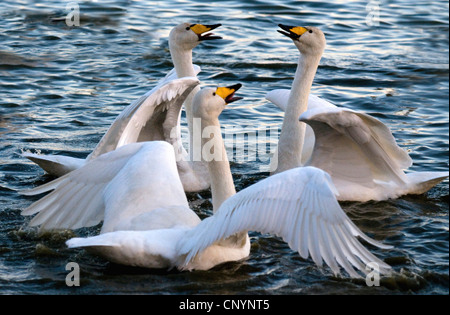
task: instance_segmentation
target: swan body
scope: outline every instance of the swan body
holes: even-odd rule
[[[164,107],[164,101],[178,95],[176,90],[181,88],[173,83],[170,87],[176,89],[160,91],[160,87],[167,87],[167,83],[176,79],[186,77],[196,77],[201,69],[192,63],[192,51],[201,41],[219,39],[219,37],[207,32],[220,26],[220,24],[210,25],[183,23],[173,28],[169,36],[169,44],[171,56],[175,67],[152,89],[126,107],[113,123],[94,149],[86,159],[82,159],[56,155],[44,155],[26,152],[22,155],[36,163],[48,173],[57,176],[61,176],[82,166],[88,161],[126,144],[134,142],[149,141],[162,138],[160,132],[162,120],[150,116],[146,116],[153,123],[148,123],[140,118],[133,117],[139,113],[139,107],[144,104],[148,106],[151,101],[155,107],[160,106]],[[209,177],[206,168],[203,164],[190,159],[181,142],[181,129],[180,125],[181,111],[179,111],[176,133],[180,158],[178,158],[180,174],[185,190],[191,192],[200,191],[209,188]],[[192,136],[192,116],[191,111],[192,97],[199,91],[195,87],[192,91],[192,96],[188,95],[185,100],[185,106],[190,134]],[[137,120],[140,120],[141,127],[136,135],[134,126],[130,126],[130,122]]]
[[[321,108],[308,110],[300,116],[300,120],[309,124],[314,131],[316,142],[313,153],[307,164],[320,168],[330,174],[340,194],[339,200],[367,201],[372,200],[384,200],[408,194],[420,194],[424,193],[449,176],[449,172],[414,172],[405,174],[404,170],[409,168],[413,162],[407,152],[398,146],[390,130],[378,120],[366,114],[342,108],[328,109]]]
[[[354,267],[364,272],[366,263],[373,261],[378,263],[385,273],[391,268],[367,251],[357,240],[356,236],[361,237],[373,245],[386,249],[391,248],[365,236],[348,218],[342,210],[335,198],[332,184],[326,173],[315,168],[307,167],[293,169],[267,178],[243,190],[226,200],[216,213],[193,227],[182,224],[169,228],[141,231],[117,231],[86,238],[72,238],[66,242],[69,248],[85,247],[115,263],[150,268],[177,268],[181,270],[207,270],[221,263],[241,260],[248,257],[250,250],[250,243],[248,239],[230,238],[234,235],[251,230],[278,235],[284,240],[305,259],[310,256],[319,267],[325,262],[335,274],[339,274],[339,265],[353,277],[360,277]]]
[[[202,138],[202,145],[212,142],[216,160],[204,155],[212,181],[213,215],[202,220],[190,209],[177,170],[173,147],[166,141],[157,141],[127,144],[88,162],[82,167],[51,182],[24,193],[29,195],[54,190],[24,211],[24,215],[38,214],[31,220],[30,225],[39,225],[43,228],[72,228],[92,224],[103,218],[104,222],[99,235],[85,238],[72,238],[66,242],[70,248],[84,247],[116,263],[151,268],[177,268],[181,270],[206,270],[224,262],[241,260],[249,257],[250,241],[246,231],[251,230],[279,235],[304,258],[311,256],[314,262],[321,267],[325,262],[335,274],[339,274],[341,266],[352,277],[361,277],[355,269],[366,272],[365,265],[369,262],[378,262],[382,272],[388,272],[390,267],[371,254],[356,238],[360,237],[377,247],[390,248],[364,235],[349,219],[340,207],[335,197],[336,191],[330,177],[323,171],[313,167],[296,168],[267,178],[241,191],[236,193],[222,137],[216,136]],[[193,114],[201,119],[203,129],[207,126],[220,128],[218,117],[227,104],[239,99],[233,96],[239,86],[224,88],[205,88],[195,95]]]
[[[298,67],[291,90],[276,90],[268,93],[267,98],[283,110],[285,114],[277,154],[278,172],[302,165],[320,168],[330,175],[339,193],[338,200],[353,201],[383,200],[407,194],[422,194],[449,176],[449,172],[422,172],[406,174],[403,172],[413,164],[407,152],[398,146],[389,128],[380,121],[367,114],[336,106],[309,93],[316,70],[325,46],[325,37],[319,29],[312,27],[303,28],[280,25],[282,29],[281,33],[293,39],[301,54]],[[300,122],[291,117],[297,117]]]

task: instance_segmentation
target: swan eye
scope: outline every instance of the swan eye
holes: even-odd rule
[[[313,33],[313,31],[311,30],[309,30],[309,33]]]
[[[190,30],[190,27],[186,27],[186,30]]]
[[[216,94],[217,93],[213,92],[213,96],[216,96]]]

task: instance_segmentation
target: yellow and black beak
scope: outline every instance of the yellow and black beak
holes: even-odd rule
[[[228,104],[244,98],[242,97],[235,97],[235,92],[239,90],[242,86],[243,85],[239,83],[228,87],[218,87],[216,90],[216,94],[220,96],[224,99],[225,103]]]
[[[200,41],[209,40],[222,39],[222,37],[218,36],[212,36],[215,34],[211,33],[206,33],[217,28],[221,26],[221,24],[208,25],[198,24],[192,24],[191,26],[190,24],[190,29],[198,36],[199,40]]]
[[[289,26],[281,24],[277,25],[283,30],[278,30],[278,32],[294,40],[299,40],[302,34],[303,35],[306,31],[307,33],[308,29],[304,27],[298,26]]]

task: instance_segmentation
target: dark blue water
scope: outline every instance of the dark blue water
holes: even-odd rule
[[[85,157],[94,147],[114,119],[124,107],[150,89],[172,68],[167,39],[171,28],[181,22],[223,23],[217,31],[225,39],[203,43],[194,50],[194,62],[203,68],[199,76],[205,86],[227,85],[242,82],[240,93],[245,99],[234,104],[220,116],[226,134],[271,129],[280,130],[283,114],[263,97],[271,89],[290,87],[296,67],[298,52],[290,40],[276,32],[278,23],[318,26],[326,33],[327,46],[313,86],[313,92],[341,106],[370,113],[390,127],[400,146],[406,149],[414,160],[413,171],[448,171],[449,127],[449,44],[448,1],[282,1],[216,1],[173,1],[78,1],[81,17],[80,26],[68,27],[65,22],[67,1],[1,1],[0,9],[0,294],[190,294],[195,293],[224,294],[449,294],[449,188],[447,180],[425,194],[381,202],[342,203],[344,210],[365,233],[395,247],[389,252],[370,248],[379,257],[393,266],[396,275],[382,279],[380,287],[367,287],[364,281],[333,277],[329,270],[317,268],[311,261],[302,259],[277,237],[252,233],[252,252],[246,261],[221,265],[209,271],[183,272],[134,269],[115,265],[82,251],[65,249],[64,241],[76,234],[89,235],[97,233],[98,227],[72,232],[38,234],[26,226],[27,219],[19,213],[37,198],[26,198],[17,194],[17,190],[33,187],[53,179],[20,155],[22,150]],[[247,152],[234,153],[231,165],[237,188],[241,189],[265,177],[260,167],[266,164],[262,156],[249,160]],[[210,214],[210,196],[208,192],[189,196],[192,206],[202,217]],[[67,287],[65,265],[72,261],[77,262],[81,270],[81,287]],[[248,138],[235,138],[226,144],[230,151]]]

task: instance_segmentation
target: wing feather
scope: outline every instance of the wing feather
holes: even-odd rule
[[[334,274],[340,273],[339,272],[339,267],[336,262],[333,252],[330,245],[331,241],[328,236],[327,231],[327,225],[324,221],[320,221],[319,230],[319,242],[322,255],[323,258],[326,264],[330,267]]]
[[[308,257],[308,238],[309,230],[307,222],[307,210],[306,212],[304,208],[302,209],[301,210],[301,220],[298,225],[299,225],[299,231],[298,229],[301,238],[299,240],[300,245],[299,250],[298,250],[302,258],[307,259]],[[304,207],[303,204],[302,207]]]
[[[350,253],[346,244],[341,242],[341,240],[335,232],[334,227],[330,226],[326,226],[326,230],[327,236],[331,242],[331,247],[333,251],[333,254],[338,264],[342,266],[351,277],[356,278],[358,277],[358,274],[351,265],[360,266],[356,268],[360,269],[365,270],[365,269],[361,262],[355,259]]]
[[[309,215],[309,226],[308,245],[309,252],[313,261],[315,262],[315,264],[321,267],[323,264],[322,258],[320,254],[319,243],[319,241],[317,233],[317,218],[312,213],[308,213]]]
[[[290,93],[290,90],[286,89],[276,89],[278,90],[273,90],[267,93],[266,95],[266,99],[271,102],[279,108],[284,112],[286,109]]]
[[[88,160],[127,144],[139,141],[164,140],[161,129],[161,125],[169,109],[173,107],[178,111],[188,95],[199,83],[199,79],[192,77],[185,77],[185,78],[163,81],[151,90],[125,108],[115,120],[93,151],[88,157]]]
[[[57,226],[60,221],[65,214],[61,211],[57,211],[59,206],[63,205],[69,209],[71,209],[72,201],[76,198],[77,194],[84,185],[78,183],[73,186],[68,185],[61,190],[60,194],[53,203],[51,207],[48,211],[45,211],[45,214],[41,216],[36,216],[29,224],[33,226],[40,225],[42,229],[46,229],[46,226]]]
[[[179,252],[186,257],[185,264],[208,247],[218,241],[237,233],[249,230],[278,235],[304,258],[311,257],[316,264],[320,266],[325,262],[335,274],[339,274],[339,266],[343,267],[352,277],[357,273],[352,270],[350,263],[363,272],[366,264],[371,261],[386,265],[373,255],[355,238],[364,234],[357,227],[346,222],[351,222],[339,205],[334,195],[335,190],[328,174],[316,168],[310,167],[303,167],[290,170],[267,178],[243,190],[226,200],[214,215],[204,220],[192,230],[188,234],[178,245]]]
[[[104,219],[103,229],[113,230],[119,226],[138,224],[142,225],[146,223],[135,220],[138,216],[158,208],[168,208],[167,212],[184,215],[182,224],[196,224],[198,219],[188,207],[187,200],[178,175],[173,148],[168,142],[159,141],[128,144],[86,163],[83,167],[63,176],[63,180],[58,180],[58,184],[50,194],[37,201],[24,211],[24,215],[38,214],[30,221],[30,226],[40,226],[42,230],[57,229],[74,229],[96,225]],[[169,225],[174,220],[167,220]],[[164,194],[160,191],[164,186]]]
[[[63,176],[59,178],[47,183],[28,190],[23,190],[19,192],[21,194],[27,196],[29,196],[41,194],[55,189],[60,183],[60,182],[65,180]]]
[[[283,111],[285,111],[287,106],[288,101],[291,90],[287,89],[278,89],[270,91],[266,95],[266,99],[273,103]],[[323,108],[335,108],[336,106],[328,101],[317,96],[313,94],[310,94],[308,100],[308,109]]]
[[[302,163],[322,169],[329,173],[340,190],[340,200],[357,200],[366,201],[370,199],[378,199],[375,190],[376,182],[394,182],[398,185],[406,185],[407,178],[403,171],[412,165],[412,161],[407,152],[398,146],[389,128],[377,119],[367,114],[337,107],[329,102],[310,93],[308,101],[308,110],[300,116],[300,120],[309,124],[305,136],[305,143],[302,155]],[[265,97],[284,111],[289,98],[290,90],[281,89],[269,92]],[[361,188],[358,193],[354,187]]]
[[[77,205],[76,209],[79,209],[79,211],[70,211],[70,213],[66,214],[65,219],[68,222],[73,222],[72,229],[80,228],[84,226],[84,222],[80,222],[81,218],[86,217],[85,211],[89,211],[87,205],[93,198],[98,191],[90,186],[86,184],[79,192],[79,196],[84,196],[82,200],[75,198],[74,199]],[[75,209],[75,205],[70,208]],[[101,221],[102,219],[98,220]]]
[[[44,186],[55,189],[51,193],[31,205],[21,213],[24,215],[31,215],[38,213],[31,221],[30,225],[35,226],[40,225],[44,229],[73,229],[85,226],[91,226],[97,224],[103,219],[104,211],[104,204],[101,197],[101,193],[104,188],[114,177],[120,169],[124,167],[130,158],[140,150],[143,144],[141,143],[120,148],[120,149],[103,155],[96,159],[89,162],[79,169],[73,171]],[[37,191],[41,191],[38,186]]]
[[[375,187],[377,181],[388,182],[394,182],[399,185],[405,185],[408,179],[402,170],[411,165],[412,161],[404,149],[399,147],[389,129],[380,121],[366,114],[336,107],[332,109],[319,108],[307,111],[300,116],[300,120],[309,124],[314,131],[315,139],[314,149],[310,159],[307,164],[322,169],[330,174],[339,190],[341,200],[360,198],[367,199],[366,194],[362,190],[356,192],[355,188],[360,187],[369,191]],[[372,200],[377,196],[370,196]]]
[[[39,212],[47,207],[53,202],[56,197],[56,195],[50,193],[32,204],[21,212],[22,215],[26,216],[35,214]]]

